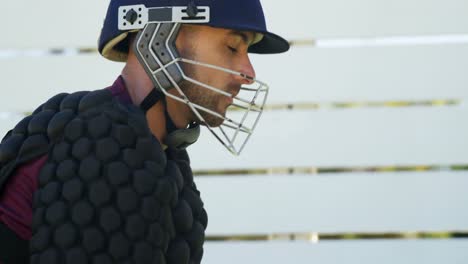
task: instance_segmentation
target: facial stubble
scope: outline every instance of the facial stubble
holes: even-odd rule
[[[226,96],[211,90],[187,80],[183,80],[179,85],[182,91],[192,103],[203,107],[220,114],[220,115],[225,116],[225,109],[220,112],[218,108],[219,102]],[[197,110],[203,119],[201,120],[190,110],[192,121],[197,122],[203,125],[207,125],[211,127],[219,127],[224,121],[224,119],[202,110],[198,109]],[[199,66],[193,65],[189,63],[184,63],[182,66],[185,74],[191,78],[198,81],[203,82],[201,74],[198,70]],[[194,45],[190,45],[189,47],[180,52],[182,57],[192,60],[197,61],[197,58]]]

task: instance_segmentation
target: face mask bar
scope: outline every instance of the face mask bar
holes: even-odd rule
[[[170,59],[165,58],[165,63],[151,47],[149,50],[150,56],[157,64],[157,68],[151,66],[148,62],[148,54],[144,54],[137,48],[142,45],[143,35],[151,34],[150,44],[154,43],[162,23],[148,23],[148,26],[153,24],[154,29],[151,33],[146,30],[139,35],[136,42],[136,53],[153,82],[166,96],[188,105],[200,123],[205,125],[216,138],[234,155],[239,155],[250,138],[255,128],[262,113],[268,94],[268,86],[264,83],[242,73],[214,65],[179,57],[177,53],[173,51],[175,37],[178,32],[179,24],[173,23],[169,34],[165,39],[165,47],[169,54]],[[198,67],[213,70],[245,79],[250,84],[241,86],[237,96],[206,83],[200,81],[186,75],[181,65],[188,64],[192,67]],[[190,100],[181,89],[179,84],[184,80],[195,85],[197,89],[204,89],[208,91],[214,92],[226,97],[232,98],[232,104],[227,108],[225,116],[213,110],[192,102]],[[224,121],[217,127],[211,127],[203,117],[201,111]],[[161,83],[160,77],[162,73],[170,84]],[[167,91],[172,88],[177,90],[178,95],[174,95]],[[177,70],[175,73],[174,66]]]
[[[195,66],[213,69],[233,75],[239,76],[250,82],[250,84],[241,86],[239,94],[233,97],[233,94],[229,93],[210,85],[196,80],[188,76],[183,73],[183,79],[193,84],[197,85],[197,88],[212,91],[233,99],[233,103],[228,108],[224,116],[208,108],[183,100],[185,95],[178,85],[175,86],[181,97],[166,93],[170,97],[193,106],[192,110],[198,118],[210,131],[229,151],[235,155],[239,155],[243,149],[255,129],[261,115],[268,96],[269,87],[264,83],[241,73],[217,66],[183,58],[178,58],[166,66],[166,67],[173,63],[187,63]],[[213,127],[209,126],[201,115],[199,111],[209,114],[223,120],[223,123],[218,127]],[[155,72],[162,71],[163,67]]]

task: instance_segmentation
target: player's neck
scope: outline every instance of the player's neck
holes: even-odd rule
[[[138,62],[136,57],[129,54],[128,60],[122,72],[122,76],[124,80],[127,90],[134,105],[140,105],[153,88],[152,82]]]
[[[135,56],[129,55],[127,63],[122,72],[122,76],[124,80],[127,90],[134,105],[139,106],[152,90],[154,89],[153,84],[147,74],[141,66]],[[165,143],[165,138],[167,134],[166,126],[165,103],[164,101],[160,101],[147,110],[146,117],[149,127],[153,134],[161,143]],[[174,124],[178,128],[186,128],[190,121],[190,109],[183,103],[174,100],[170,98],[166,99],[169,114]]]
[[[122,77],[133,104],[139,107],[145,98],[146,98],[153,88],[153,84],[138,62],[136,57],[129,55],[127,63],[122,71]],[[146,114],[148,125],[153,135],[157,138],[159,142],[163,143],[167,134],[165,122],[166,123],[164,111],[164,105],[161,100],[149,109]]]

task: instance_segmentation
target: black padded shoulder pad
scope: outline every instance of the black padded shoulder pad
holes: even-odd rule
[[[49,157],[39,176],[39,190],[34,194],[33,236],[31,243],[31,263],[45,264],[64,263],[123,263],[146,264],[154,263],[183,264],[200,263],[203,253],[204,233],[207,223],[207,216],[195,185],[186,152],[177,152],[167,155],[149,129],[143,111],[133,106],[124,106],[117,102],[87,95],[81,101],[78,107],[78,113],[62,128],[62,122],[56,121],[63,131],[63,135],[52,144]],[[66,103],[62,102],[65,110],[71,110]],[[58,134],[54,128],[54,134]]]
[[[113,97],[109,90],[105,89],[92,92],[85,91],[68,94],[64,93],[54,96],[35,110],[32,115],[26,117],[15,126],[15,128],[9,131],[0,144],[0,193],[13,170],[20,165],[40,156],[46,154],[51,144],[60,138],[63,132],[65,125],[78,114],[107,101],[112,101]]]

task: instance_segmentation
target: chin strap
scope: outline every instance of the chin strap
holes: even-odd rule
[[[157,88],[153,88],[151,92],[146,96],[140,105],[140,107],[145,113],[146,114],[151,107],[155,105],[158,101],[163,100],[164,100],[164,94],[156,89]]]
[[[184,149],[196,142],[198,140],[200,133],[200,125],[194,122],[190,124],[187,128],[179,129],[176,127],[173,121],[168,112],[167,107],[165,106],[164,111],[166,122],[166,128],[167,134],[166,139],[164,143],[169,147],[172,147],[178,149]],[[141,103],[140,107],[146,114],[150,108],[154,106],[158,102],[165,99],[164,94],[155,88],[154,88]]]

